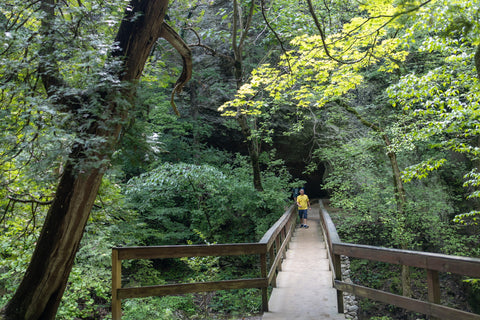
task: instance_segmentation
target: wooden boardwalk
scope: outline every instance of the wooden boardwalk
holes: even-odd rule
[[[273,289],[269,302],[269,312],[264,313],[262,320],[290,320],[297,319],[302,320],[317,319],[345,319],[344,315],[337,312],[336,301],[336,291],[332,287],[332,274],[329,268],[329,262],[326,249],[321,230],[319,215],[319,205],[315,204],[308,213],[308,229],[297,228],[287,251],[286,258],[283,262],[282,269],[277,278],[277,287]]]

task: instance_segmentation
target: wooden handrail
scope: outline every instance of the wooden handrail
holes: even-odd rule
[[[296,213],[296,208],[293,204],[275,223],[265,234],[258,243],[247,243],[200,245],[181,245],[138,247],[112,247],[112,320],[121,320],[121,299],[189,293],[248,288],[260,288],[262,292],[262,311],[268,311],[268,301],[267,290],[270,285],[275,286],[277,270],[281,270],[281,262],[284,256],[295,227]],[[260,278],[240,279],[207,282],[174,284],[127,288],[121,288],[121,261],[132,259],[158,259],[205,256],[236,256],[239,255],[260,255]]]
[[[348,292],[360,297],[368,298],[400,307],[408,310],[425,314],[436,318],[448,320],[467,319],[480,320],[480,315],[467,312],[440,305],[440,290],[438,272],[447,272],[474,277],[480,277],[480,259],[474,258],[415,251],[388,248],[346,243],[341,242],[335,227],[326,209],[320,200],[320,215],[325,239],[328,245],[329,258],[334,272],[334,286],[337,290],[337,299],[342,296],[342,292]],[[414,267],[422,268],[427,271],[428,297],[428,302],[417,299],[409,298],[383,291],[373,289],[350,283],[342,282],[340,259],[341,255],[345,256]],[[338,301],[338,313],[343,313],[343,302]]]
[[[271,247],[276,238],[281,231],[291,220],[292,216],[296,211],[296,206],[292,205],[287,210],[274,224],[273,226],[269,228],[262,238],[259,241],[259,243],[268,245],[267,246],[267,251]]]
[[[337,243],[333,245],[333,253],[352,257],[393,264],[404,265],[431,270],[442,272],[448,272],[473,277],[480,277],[480,259],[460,256],[456,256],[434,253],[379,247],[364,245],[345,243]]]
[[[223,244],[201,245],[173,245],[157,246],[135,247],[115,247],[111,250],[118,250],[118,260],[139,259],[155,259],[174,258],[189,257],[212,256],[225,256],[248,255],[259,254],[265,252],[265,244],[259,243],[238,243],[233,244]]]

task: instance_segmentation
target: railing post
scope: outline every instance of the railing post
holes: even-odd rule
[[[440,304],[440,300],[441,296],[440,289],[439,275],[438,271],[434,270],[431,270],[427,269],[427,274],[428,296],[428,301],[432,303],[439,304]],[[429,318],[432,320],[439,320],[439,318],[435,317],[434,318],[433,316]]]
[[[121,320],[122,311],[121,310],[121,299],[118,298],[117,293],[117,289],[121,288],[121,262],[118,258],[118,250],[114,248],[112,250],[112,320]]]
[[[280,252],[281,244],[281,237],[280,233],[276,236],[275,240],[276,256],[282,254],[282,258],[283,256],[283,252]],[[279,263],[277,269],[278,271],[282,271],[282,263]]]
[[[267,269],[267,265],[266,252],[261,254],[260,255],[261,273],[261,277],[267,280],[267,285],[266,287],[262,287],[262,308],[263,312],[268,312],[268,288]]]
[[[343,281],[342,280],[341,260],[340,255],[334,254],[333,255],[333,266],[334,268],[335,280]],[[337,295],[337,307],[338,313],[344,313],[343,291],[336,289]]]
[[[292,219],[293,215],[292,215],[288,221],[288,231],[291,235],[293,238],[293,234],[295,227],[295,220]],[[286,247],[288,251],[289,247],[290,249],[290,244],[291,238]]]
[[[269,254],[270,268],[273,264],[275,259],[274,246],[272,245],[269,250]],[[276,271],[279,269],[276,269],[272,281],[272,287],[276,287],[276,278],[277,276]]]

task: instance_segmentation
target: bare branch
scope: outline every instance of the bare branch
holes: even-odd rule
[[[29,194],[26,194],[30,197],[32,198],[28,199],[23,199],[17,198],[13,196],[9,195],[7,195],[7,198],[12,201],[22,203],[28,203],[42,205],[49,205],[53,203],[53,199],[48,201],[43,201],[36,199],[33,195]]]
[[[201,39],[198,33],[195,29],[194,29],[190,27],[184,29],[192,31],[195,35],[197,39],[197,43],[195,44],[188,44],[189,47],[200,47],[206,50],[208,55],[209,54],[212,56],[218,56],[224,58],[228,60],[232,63],[234,63],[234,59],[230,56],[220,53],[214,49],[208,46],[201,43]]]
[[[179,93],[182,91],[183,87],[190,79],[192,75],[192,71],[193,65],[192,60],[192,56],[190,48],[176,32],[174,29],[164,22],[163,22],[160,34],[160,36],[169,42],[177,51],[182,57],[183,63],[183,67],[182,72],[180,76],[177,80],[174,88],[171,95],[171,105],[177,116],[181,116],[180,115],[174,101],[174,97],[175,93]]]
[[[319,31],[323,47],[327,56],[333,60],[339,63],[344,64],[353,64],[357,63],[361,61],[367,57],[368,53],[368,49],[364,56],[356,60],[352,61],[347,61],[338,59],[332,56],[330,52],[326,43],[326,37],[323,29],[319,22],[319,21],[316,14],[311,0],[307,0],[308,5],[309,9],[311,15],[314,20],[316,26]]]
[[[283,41],[282,41],[277,33],[271,25],[268,20],[266,16],[265,9],[265,0],[261,0],[261,9],[262,15],[267,26],[272,32],[276,38],[280,45],[283,53],[285,56],[286,57],[289,68],[289,71],[291,71],[292,67],[291,69],[290,59],[285,48],[284,47]]]
[[[238,47],[240,48],[240,51],[242,49],[243,45],[249,30],[253,15],[255,6],[255,2],[256,1],[252,0],[248,15],[246,23],[244,27],[242,27],[241,35]]]
[[[233,2],[233,14],[232,33],[232,48],[234,52],[235,58],[236,61],[237,59],[237,52],[238,48],[237,43],[237,34],[238,26],[237,28],[238,20],[238,14],[239,9],[238,6],[238,2],[239,1],[235,0]]]

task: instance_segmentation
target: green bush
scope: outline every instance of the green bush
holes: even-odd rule
[[[183,319],[196,313],[196,308],[193,302],[193,299],[191,295],[185,296],[152,297],[137,299],[127,299],[123,304],[123,314],[122,319],[127,320],[136,320],[140,319],[145,320],[168,320]]]
[[[193,230],[198,230],[211,242],[228,243],[257,241],[263,234],[282,214],[285,204],[284,199],[288,198],[288,184],[287,177],[270,173],[265,175],[265,192],[257,192],[252,185],[248,165],[241,157],[238,164],[218,168],[208,165],[198,165],[182,163],[174,164],[166,163],[138,177],[131,179],[127,186],[126,195],[137,215],[129,224],[134,224],[143,229],[136,241],[141,245],[184,244],[188,241],[195,243],[203,242]]]
[[[240,289],[238,290],[218,291],[212,298],[209,305],[212,311],[216,313],[229,314],[235,316],[245,316],[249,314],[254,314],[260,312],[262,304],[261,293],[260,289]]]

